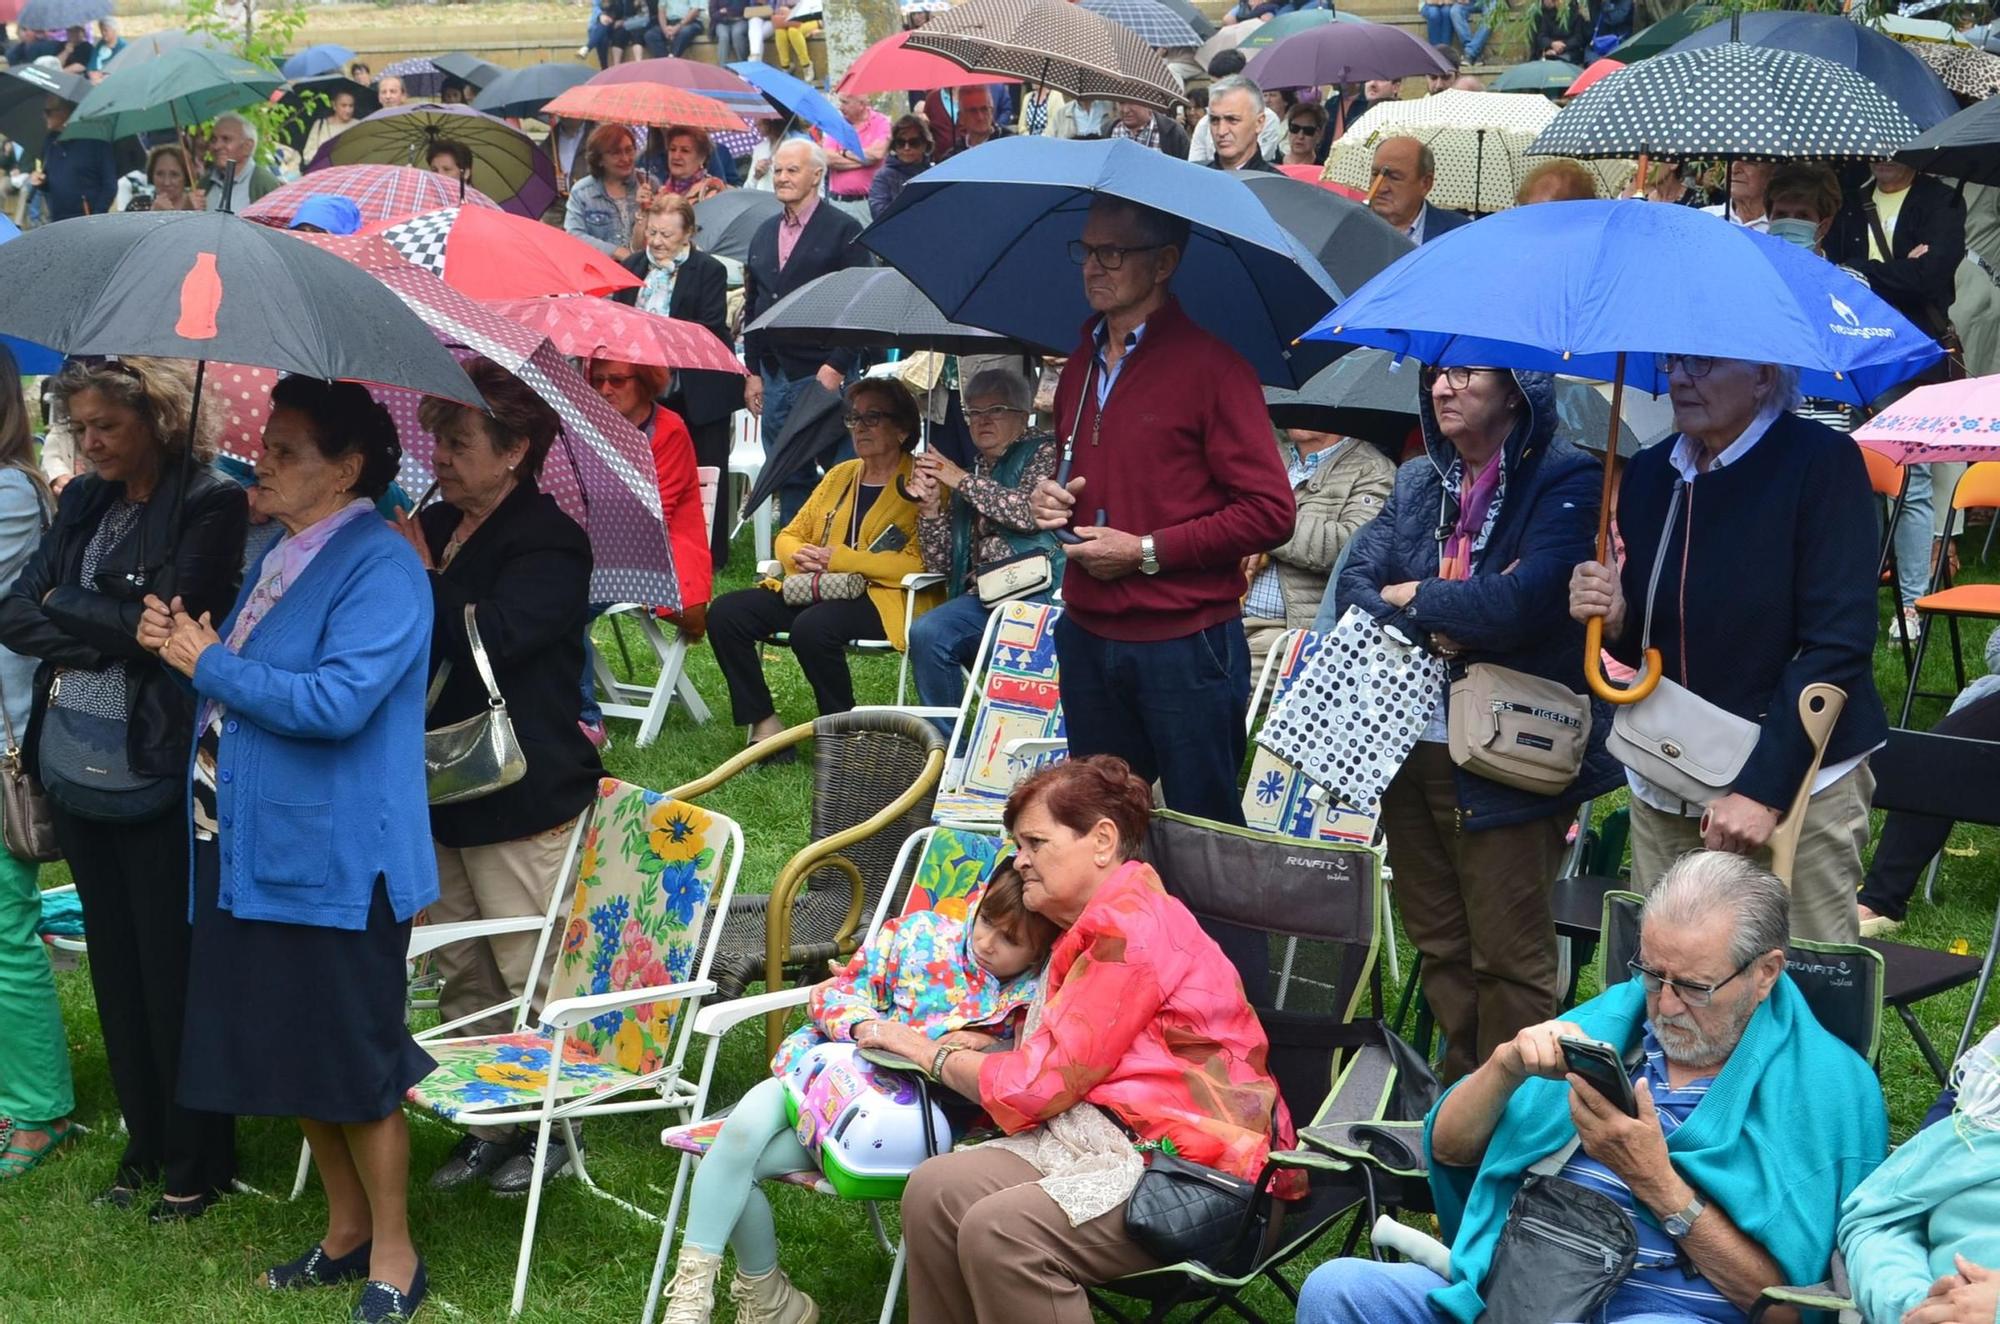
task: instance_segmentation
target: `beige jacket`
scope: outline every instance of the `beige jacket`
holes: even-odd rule
[[[1278,568],[1288,628],[1309,628],[1314,623],[1335,561],[1354,534],[1381,511],[1394,485],[1395,467],[1372,443],[1356,438],[1337,441],[1307,481],[1294,490],[1297,510],[1292,536],[1269,554]],[[1296,456],[1289,441],[1279,441],[1281,452],[1288,466]]]

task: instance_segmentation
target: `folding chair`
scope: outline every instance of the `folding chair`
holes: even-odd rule
[[[1950,584],[1949,547],[1938,554],[1929,592],[1915,603],[1923,621],[1897,726],[1907,728],[1916,698],[1950,699],[1967,684],[1959,624],[1962,617],[2000,621],[2000,584]],[[1962,475],[1952,494],[1953,512],[1977,509],[2000,511],[2000,461],[1971,464]],[[1955,689],[1951,694],[1919,690],[1919,679],[1936,617],[1945,618],[1952,642]]]
[[[592,663],[603,717],[633,719],[640,723],[635,745],[645,747],[657,739],[672,701],[678,695],[695,724],[705,724],[710,718],[709,709],[684,671],[688,640],[669,621],[663,629],[660,610],[635,603],[623,603],[610,606],[605,613],[630,681],[619,679],[602,650],[592,650]],[[649,682],[642,679],[634,665],[621,623],[626,615],[635,619],[642,641],[652,650],[656,668],[655,678]],[[697,468],[705,525],[711,528],[721,473],[714,465]]]
[[[872,941],[884,921],[890,900],[908,878],[902,915],[930,909],[963,916],[974,894],[984,885],[1003,849],[998,837],[946,827],[928,827],[906,838],[896,860],[892,877],[873,910],[862,943]],[[694,1019],[693,1034],[707,1041],[697,1083],[694,1113],[700,1120],[662,1132],[662,1143],[682,1154],[648,1294],[643,1324],[652,1324],[693,1162],[708,1151],[727,1116],[726,1111],[710,1115],[704,1111],[721,1042],[727,1031],[759,1015],[786,1014],[806,1006],[811,989],[797,986],[707,1007]],[[904,1248],[889,1242],[876,1201],[869,1201],[870,1220],[878,1242],[893,1259],[880,1317],[882,1324],[892,1319],[904,1269]],[[816,1169],[786,1175],[779,1180],[837,1198],[837,1194]]]
[[[887,639],[849,641],[849,651],[865,654],[895,654],[898,659],[898,670],[895,708],[905,708],[909,667],[907,650],[899,650]],[[915,613],[915,602],[920,594],[946,582],[943,575],[926,572],[919,572],[904,576],[898,586],[903,594],[904,637],[907,641]],[[760,577],[779,580],[783,574],[783,566],[778,560],[761,560],[757,567]],[[771,635],[768,642],[783,644],[789,642],[789,633],[784,630]]]
[[[1899,644],[1907,675],[1913,671],[1912,644],[1900,627],[1901,615],[1900,582],[1894,548],[1894,533],[1905,506],[1908,473],[1906,467],[1896,463],[1874,449],[1865,446],[1860,448],[1868,473],[1872,491],[1884,504],[1885,519],[1878,557],[1878,582],[1890,593],[1893,633]]]

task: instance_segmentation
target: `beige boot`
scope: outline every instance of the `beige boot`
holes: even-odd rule
[[[714,1303],[716,1283],[722,1263],[721,1257],[693,1247],[684,1246],[681,1250],[674,1275],[664,1290],[666,1305],[660,1324],[710,1324]]]
[[[756,1277],[746,1276],[739,1268],[733,1277],[729,1290],[731,1301],[737,1304],[737,1324],[816,1324],[820,1314],[817,1304],[794,1286],[780,1268]]]

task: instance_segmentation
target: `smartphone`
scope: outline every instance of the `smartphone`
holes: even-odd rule
[[[1637,1117],[1637,1107],[1630,1080],[1619,1056],[1611,1046],[1600,1041],[1561,1035],[1558,1040],[1568,1069],[1582,1078],[1599,1094],[1630,1117]]]

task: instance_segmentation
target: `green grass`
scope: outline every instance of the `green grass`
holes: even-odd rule
[[[339,1289],[277,1297],[252,1286],[252,1276],[314,1243],[325,1211],[315,1183],[297,1203],[285,1201],[298,1151],[298,1132],[284,1119],[243,1119],[238,1128],[241,1178],[274,1198],[239,1196],[187,1228],[154,1229],[139,1216],[92,1207],[89,1199],[109,1180],[120,1146],[117,1117],[85,971],[58,976],[78,1089],[77,1116],[92,1132],[30,1178],[0,1187],[0,1324],[153,1324],[167,1320],[290,1324],[343,1319],[352,1297]],[[637,1320],[659,1230],[565,1180],[547,1191],[524,1319],[571,1324]],[[435,1195],[422,1182],[455,1141],[457,1132],[420,1118],[412,1122],[411,1219],[433,1277],[432,1319],[505,1320],[523,1206],[476,1191]],[[788,1272],[821,1303],[828,1324],[875,1319],[888,1270],[861,1207],[778,1186],[771,1190]],[[694,681],[718,713],[708,726],[695,727],[677,706],[659,740],[647,750],[630,747],[631,723],[614,723],[617,744],[605,761],[616,776],[666,789],[717,765],[741,745],[710,652],[698,648],[689,659]],[[707,801],[744,824],[747,848],[742,887],[760,891],[806,836],[810,781],[804,763],[742,775]],[[1983,951],[2000,889],[1993,832],[1960,828],[1948,849],[1935,907],[1918,906],[1901,938],[1939,947],[1961,940]],[[656,1140],[660,1120],[593,1120],[586,1130],[591,1170],[606,1190],[663,1214],[675,1169]],[[1936,1087],[1900,1025],[1885,1026],[1882,1071],[1896,1139],[1912,1132]],[[764,1071],[761,1032],[749,1025],[732,1036],[716,1075],[717,1101],[733,1099]],[[810,693],[786,654],[775,653],[770,669],[782,716],[802,722],[811,715]],[[1924,1006],[1919,1013],[1942,1051],[1949,1052],[1967,1009],[1969,990]],[[863,702],[893,701],[894,661],[859,657],[853,662]],[[1900,658],[1885,646],[1878,658],[1878,680],[1893,716],[1904,686]],[[1934,647],[1925,685],[1950,688],[1949,649]],[[1252,1299],[1274,1321],[1290,1318],[1278,1294],[1267,1290]],[[722,587],[749,582],[747,537]],[[1967,630],[1967,655],[1976,674],[1987,629]],[[1942,704],[1918,705],[1917,725],[1934,722]],[[1968,565],[1965,578],[1994,578],[1991,568]],[[55,865],[44,874],[45,885],[65,879]]]

